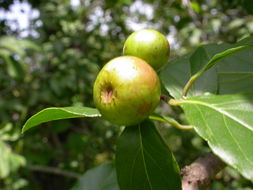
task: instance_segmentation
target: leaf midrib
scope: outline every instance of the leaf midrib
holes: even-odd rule
[[[253,128],[252,130],[251,126],[244,122],[240,120],[236,117],[235,116],[230,114],[224,110],[223,110],[220,108],[214,106],[210,104],[207,104],[207,103],[194,100],[183,100],[179,103],[182,104],[196,104],[205,106],[217,111],[218,112],[225,115],[233,120],[238,123],[244,126],[250,130],[253,131]]]
[[[147,180],[151,190],[153,189],[151,183],[150,178],[149,180],[149,175],[147,171],[147,168],[144,155],[144,149],[142,139],[141,127],[142,126],[138,125],[139,134],[141,135],[139,135],[140,139],[140,148],[143,161],[144,169],[145,172],[147,177]]]
[[[253,162],[247,157],[242,149],[240,144],[239,144],[237,140],[236,141],[228,127],[226,118],[225,118],[223,114],[223,119],[225,126],[226,127],[228,132],[229,132],[229,134],[235,143],[238,147],[239,150],[245,159],[246,160],[253,166]],[[237,166],[238,168],[238,165]]]
[[[223,120],[226,128],[231,138],[237,146],[239,152],[241,152],[241,156],[242,154],[245,160],[247,160],[253,167],[253,162],[250,160],[249,159],[244,153],[240,145],[237,140],[236,141],[228,127],[225,117],[225,115],[223,115]],[[209,139],[213,140],[213,143],[215,143],[219,146],[222,147],[220,143],[216,140],[215,136],[212,131],[210,126],[209,125],[205,120],[202,113],[201,109],[196,105],[195,104],[196,109],[200,112],[201,117],[203,121],[207,127],[207,128],[212,135],[212,138],[209,134]],[[211,141],[205,138],[209,143]],[[239,164],[233,163],[234,164],[238,167],[238,165]]]

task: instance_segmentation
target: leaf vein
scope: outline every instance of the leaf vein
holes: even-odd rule
[[[253,131],[252,126],[251,126],[244,122],[240,120],[236,117],[235,116],[228,113],[226,111],[207,103],[194,100],[184,100],[180,103],[185,104],[197,104],[205,106],[213,109],[214,110],[218,111],[216,112],[220,112],[220,113],[225,115],[233,120],[238,123],[244,126],[250,130]]]
[[[244,153],[244,152],[241,147],[237,140],[236,140],[232,134],[232,133],[228,126],[226,117],[224,116],[226,115],[223,115],[223,119],[225,126],[227,129],[227,130],[229,133],[233,141],[234,141],[238,148],[241,153],[245,159],[246,160],[253,166],[253,162],[250,160],[248,158]]]
[[[152,190],[152,186],[150,181],[148,171],[147,173],[147,168],[145,159],[144,154],[144,149],[142,139],[142,135],[140,127],[141,128],[140,124],[138,127],[140,136],[139,135],[140,139],[140,146],[142,158],[143,159],[144,169],[147,177],[148,183],[150,187],[151,190]]]

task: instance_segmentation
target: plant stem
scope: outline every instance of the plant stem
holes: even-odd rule
[[[199,77],[202,73],[202,69],[201,71],[192,76],[189,80],[184,87],[182,94],[183,99],[185,97],[186,97],[188,92],[190,88],[193,84]]]
[[[209,153],[205,155],[201,157],[200,157],[190,165],[189,166],[185,166],[181,171],[182,181],[182,190],[206,190],[209,186],[212,180],[218,172],[225,168],[226,164],[219,159],[218,157],[211,153]]]

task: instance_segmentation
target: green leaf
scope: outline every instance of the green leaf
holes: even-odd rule
[[[131,5],[133,2],[133,0],[120,0],[119,2],[124,5]]]
[[[253,181],[253,125],[253,93],[244,94],[228,95],[210,95],[188,98],[184,100],[176,100],[169,102],[172,104],[179,104],[183,109],[190,124],[194,126],[198,134],[207,141],[213,152],[225,162],[236,169],[245,177],[252,181]]]
[[[252,45],[247,45],[243,46],[243,45],[241,46],[230,48],[224,51],[213,56],[203,68],[200,72],[200,75],[204,72],[209,69],[214,65],[228,56],[232,55],[233,54],[243,50],[247,48],[249,48],[253,45],[251,44]]]
[[[116,158],[116,169],[118,178],[118,182],[121,190],[141,190],[171,190],[181,190],[181,181],[179,173],[179,169],[175,159],[172,153],[162,139],[152,122],[147,120],[142,123],[136,126],[126,127],[122,134],[119,138],[117,145]]]
[[[160,75],[160,79],[163,84],[163,85],[165,88],[170,94],[172,96],[177,99],[181,97],[182,91],[185,84],[188,80],[190,76],[189,69],[189,55],[181,57],[182,58],[172,60],[169,64],[168,63],[162,71],[161,69]]]
[[[7,51],[9,50],[4,49],[0,49],[0,58],[2,58],[7,67],[7,71],[10,76],[16,79],[20,79],[24,77],[24,70],[20,62],[18,62],[11,57],[11,52]]]
[[[2,57],[7,67],[8,74],[15,79],[23,79],[25,75],[25,66],[21,61],[20,59],[17,61],[13,56],[14,54],[18,55],[19,59],[24,57],[27,55],[25,50],[29,49],[38,50],[39,50],[39,47],[34,43],[28,40],[22,39],[17,39],[13,37],[9,36],[5,36],[0,38],[0,57]]]
[[[214,45],[216,44],[205,45],[200,47],[190,55],[187,55],[174,60],[161,71],[160,78],[165,88],[173,97],[179,99],[182,95],[183,89],[191,77],[190,83],[187,88],[190,88],[188,95],[190,97],[199,95],[205,92],[216,93],[221,93],[234,92],[235,88],[231,89],[229,81],[233,81],[235,73],[240,72],[241,76],[238,82],[239,87],[237,89],[243,92],[247,92],[251,89],[248,85],[248,76],[249,72],[252,73],[253,69],[252,59],[253,55],[252,52],[253,48],[249,46],[253,44],[253,37],[249,37],[233,45],[227,44]],[[215,64],[219,62],[216,66]]]
[[[253,37],[251,37],[246,40],[244,38],[243,42],[240,42],[235,46],[224,51],[220,53],[215,54],[207,63],[204,67],[200,69],[197,73],[192,76],[186,84],[183,90],[182,96],[186,96],[190,88],[196,80],[200,77],[209,69],[219,62],[225,58],[242,50],[249,48],[253,46],[253,42],[252,41]],[[199,64],[197,63],[203,61],[201,59],[192,64]],[[208,80],[207,78],[206,80]],[[241,45],[238,45],[239,44]],[[203,53],[202,54],[203,56]]]
[[[0,142],[0,175],[0,179],[8,177],[11,173],[11,172],[15,172],[19,167],[25,165],[25,161],[24,157],[21,156],[17,154],[12,152],[12,151],[8,145],[1,141]]]
[[[251,71],[247,72],[219,72],[219,93],[222,94],[231,94],[239,92],[244,92],[253,93],[253,87],[252,89],[253,79],[253,72],[249,72]]]
[[[3,141],[14,141],[18,140],[20,136],[20,132],[21,131],[17,130],[14,129],[18,129],[14,127],[12,123],[8,122],[10,123],[7,123],[0,128],[0,140]]]
[[[229,49],[222,52],[214,55],[207,63],[206,65],[195,74],[192,76],[191,77],[184,87],[182,95],[185,96],[186,96],[189,90],[195,81],[199,78],[209,69],[222,60],[228,56],[233,54],[244,49],[251,47],[253,45],[247,45],[243,46],[240,46],[232,48],[229,48]],[[198,64],[198,62],[202,62],[201,58],[200,60],[193,64]],[[209,79],[204,79],[207,80]]]
[[[207,60],[207,56],[201,52],[205,52],[204,47],[200,47],[202,48],[197,49],[195,53],[194,53],[191,58],[191,55],[187,55],[174,60],[167,64],[165,68],[161,71],[160,75],[161,81],[163,84],[165,88],[170,94],[172,96],[177,99],[181,97],[184,86],[193,74],[200,70],[200,69]],[[197,80],[188,93],[189,96],[196,96],[201,94],[205,92],[210,92],[215,93],[217,90],[217,78],[215,68],[214,70],[213,68],[208,71],[201,76],[207,80]],[[199,64],[193,65],[192,62],[196,60],[201,60]],[[214,47],[214,44],[209,46]],[[214,48],[217,49],[217,47]]]
[[[199,14],[201,10],[201,9],[198,3],[196,2],[190,2],[192,8],[194,12],[198,13]]]
[[[99,117],[101,116],[98,110],[94,108],[82,107],[61,107],[63,108],[57,107],[50,107],[52,108],[47,108],[39,112],[28,119],[24,125],[22,129],[22,133],[35,126],[46,122],[56,120],[73,118],[88,117]]]
[[[252,62],[253,58],[253,48],[249,48],[246,50],[242,51],[227,58],[222,61],[217,69],[218,77],[218,85],[219,87],[218,92],[221,94],[229,94],[241,92],[249,92],[253,93],[253,87],[252,89],[253,79],[253,66]]]
[[[0,57],[11,56],[11,52],[6,49],[4,49],[0,48]]]
[[[107,163],[109,164],[104,164],[92,169],[88,170],[79,180],[79,184],[78,184],[76,189],[79,190],[119,190],[118,184],[117,182],[116,171],[113,164],[111,163]]]
[[[39,46],[38,46],[34,43],[31,41],[23,39],[19,39],[9,36],[4,36],[0,38],[0,49],[2,48],[8,50],[13,54],[16,54],[20,56],[20,57],[24,57],[26,54],[25,50],[28,49],[30,49],[38,51],[40,50]]]
[[[192,53],[174,60],[167,64],[164,70],[161,71],[160,76],[162,82],[165,88],[173,97],[179,99],[182,95],[183,89],[189,79],[206,65],[209,59],[214,55],[230,47],[230,45],[226,44],[219,45],[213,44],[201,46]],[[211,68],[202,75],[200,80],[196,81],[190,89],[187,96],[196,96],[202,94],[206,92],[216,93],[218,88],[217,83],[217,72],[215,68]],[[201,79],[206,79],[202,81]]]
[[[4,57],[5,62],[7,66],[7,70],[9,75],[15,79],[23,79],[25,74],[24,70],[20,62],[17,61],[11,57],[6,57],[8,56]]]

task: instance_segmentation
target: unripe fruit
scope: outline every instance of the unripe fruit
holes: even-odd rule
[[[131,34],[127,39],[124,45],[123,52],[124,55],[136,56],[144,60],[149,64],[156,70],[160,69],[161,67],[167,63],[169,58],[170,52],[170,47],[169,43],[167,39],[164,35],[157,31],[152,29],[145,29],[138,31]]]
[[[96,106],[104,118],[114,124],[123,125],[127,126],[137,124],[149,116],[153,111],[159,102],[161,92],[159,79],[156,73],[151,66],[147,64],[144,60],[131,56],[122,56],[113,59],[106,64],[99,73],[94,84],[93,93],[94,102]]]

